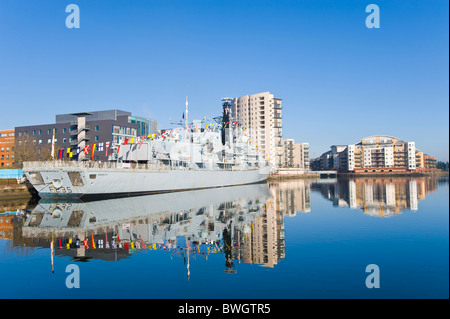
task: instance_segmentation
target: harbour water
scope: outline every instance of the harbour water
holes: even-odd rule
[[[271,183],[87,202],[56,202],[46,201],[0,205],[0,298],[77,298],[226,299],[376,298],[449,298],[449,178],[399,178],[378,178],[295,180]],[[375,275],[378,286],[370,288],[366,282]],[[366,271],[367,265],[376,265],[377,272]]]

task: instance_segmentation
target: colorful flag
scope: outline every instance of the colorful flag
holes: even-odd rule
[[[142,136],[140,141],[139,148],[141,147],[145,139],[145,136]]]
[[[85,145],[87,146],[84,146],[84,148],[83,152],[85,155],[89,154],[89,145]]]
[[[108,156],[108,154],[110,142],[106,142],[106,156]]]
[[[52,140],[52,144],[51,155],[54,160],[55,154],[55,129],[53,128]]]
[[[108,238],[107,233],[105,234],[106,238],[106,246],[105,246],[108,250],[110,248]]]
[[[92,155],[91,159],[94,160],[94,154],[96,146],[96,144],[93,144],[92,149]]]
[[[128,145],[129,140],[127,137],[124,141],[123,145]]]
[[[68,154],[69,158],[72,158],[73,156],[73,152],[72,154],[71,148],[68,148],[67,151],[67,156]]]

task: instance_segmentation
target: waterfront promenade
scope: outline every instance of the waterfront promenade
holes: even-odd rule
[[[310,171],[301,169],[289,168],[280,168],[275,171],[269,175],[268,180],[271,181],[275,180],[298,179],[314,179],[334,177],[344,178],[365,177],[425,177],[431,177],[450,176],[448,171],[437,170],[426,172],[419,172],[415,171],[407,172],[388,172],[384,173],[376,172],[358,173],[354,173],[338,172],[334,170],[324,171]]]

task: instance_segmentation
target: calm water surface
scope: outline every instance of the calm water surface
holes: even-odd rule
[[[88,202],[56,202],[23,203],[19,201],[0,201],[0,298],[214,298],[284,298],[449,298],[449,178],[359,178],[348,180],[304,180],[128,198]],[[368,289],[365,279],[373,274],[366,272],[366,265],[378,265],[380,287]],[[66,285],[70,265],[78,265],[80,288],[69,289]]]

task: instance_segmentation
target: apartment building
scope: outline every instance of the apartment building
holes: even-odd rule
[[[309,143],[298,143],[294,144],[295,149],[294,152],[294,158],[296,167],[301,168],[306,170],[310,170]]]
[[[292,139],[282,139],[281,142],[281,155],[282,153],[281,160],[281,165],[278,166],[287,167],[295,167],[295,141]]]
[[[282,146],[281,140],[282,136],[282,107],[281,100],[268,92],[258,93],[259,94],[247,95],[232,99],[232,114],[236,119],[240,128],[245,128],[254,143],[258,145],[263,151],[273,166],[282,166],[283,162]]]
[[[15,135],[15,131],[13,130],[1,130],[0,133],[0,168],[11,168],[14,164],[14,157]]]
[[[383,172],[387,170],[388,172],[399,171],[414,171],[423,164],[423,153],[416,149],[415,142],[406,142],[395,137],[378,135],[368,137],[363,139],[358,143],[347,149],[346,154],[349,159],[347,162],[347,170],[357,172],[361,172],[378,171]],[[338,168],[345,168],[345,162]]]
[[[365,137],[358,143],[351,145],[335,145],[331,146],[331,150],[322,154],[319,161],[319,169],[335,169],[341,171],[345,171],[358,173],[377,172],[398,172],[415,171],[418,169],[425,169],[424,156],[423,152],[417,149],[414,142],[406,142],[395,137],[380,135]]]
[[[309,143],[295,143],[294,139],[281,139],[281,165],[278,166],[289,168],[299,168],[303,169],[308,170],[310,169],[309,158]]]
[[[423,156],[424,166],[426,170],[431,170],[436,169],[436,158],[427,154],[423,154]]]

